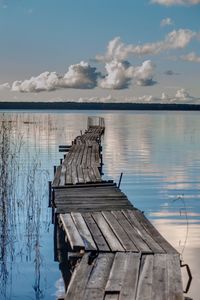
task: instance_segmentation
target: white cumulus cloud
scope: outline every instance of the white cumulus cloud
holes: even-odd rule
[[[2,83],[4,84],[0,84],[0,91],[8,89],[10,89],[10,84],[8,83]]]
[[[13,82],[12,87],[12,91],[17,92],[33,92],[50,91],[55,90],[59,85],[59,81],[60,79],[58,74],[54,72],[44,72],[39,75],[40,76],[32,77],[29,79],[22,81],[17,81]]]
[[[167,17],[167,18],[162,19],[160,24],[161,26],[161,27],[173,25],[174,23],[171,18]]]
[[[200,56],[198,56],[195,52],[191,52],[185,55],[181,56],[181,59],[185,61],[194,62],[200,63]]]
[[[166,6],[180,5],[184,5],[188,6],[193,5],[200,4],[200,0],[153,0],[150,2]]]
[[[97,86],[97,82],[98,76],[101,74],[96,72],[96,68],[92,67],[87,63],[82,61],[78,64],[72,65],[69,68],[67,73],[66,73],[61,81],[61,85],[64,87],[69,88],[91,89]]]
[[[184,100],[188,100],[188,98],[192,98],[191,97],[187,91],[183,88],[182,88],[178,90],[177,89],[175,96],[176,99],[179,100],[183,101]]]
[[[111,60],[124,61],[130,55],[153,55],[158,54],[163,51],[170,50],[182,49],[186,47],[192,40],[199,37],[199,34],[188,29],[180,29],[178,30],[174,30],[170,32],[166,35],[165,39],[157,42],[152,43],[148,43],[141,45],[131,45],[133,44],[126,45],[121,41],[120,37],[116,37],[108,43],[107,50],[105,55],[97,55],[96,58],[97,61],[113,61]]]
[[[92,67],[86,62],[81,61],[79,64],[69,66],[68,70],[63,76],[59,75],[55,72],[44,72],[37,76],[23,81],[17,81],[13,82],[12,87],[12,91],[19,92],[32,92],[51,91],[62,88],[90,89],[91,89],[97,86],[97,79],[100,74],[96,72],[96,68]]]
[[[169,96],[164,92],[162,92],[161,96],[161,100],[164,102],[168,102],[169,100]]]
[[[148,60],[147,60],[143,62],[141,66],[135,68],[135,70],[133,70],[133,75],[136,80],[137,85],[143,86],[147,86],[152,85],[156,82],[153,81],[154,69],[155,71],[155,65],[152,61]]]
[[[153,77],[154,76],[155,64],[149,60],[143,62],[141,66],[133,67],[130,63],[126,61],[122,61],[112,60],[111,62],[107,62],[105,66],[107,73],[107,74],[104,79],[100,82],[100,86],[103,88],[112,89],[123,89],[128,88],[132,81],[133,80],[135,80],[136,84],[142,86],[148,86],[154,84]]]
[[[103,88],[114,89],[123,89],[128,88],[129,85],[131,80],[133,77],[130,71],[132,68],[128,62],[120,62],[116,60],[113,60],[113,61],[106,63],[105,68],[107,72],[107,74],[104,79],[100,82],[100,86]]]

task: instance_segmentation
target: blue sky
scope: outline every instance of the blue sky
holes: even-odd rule
[[[154,101],[162,96],[162,101],[198,102],[200,93],[199,85],[200,73],[200,0],[154,0],[154,4],[149,0],[128,0],[124,1],[112,0],[61,0],[57,1],[53,0],[9,0],[0,2],[0,35],[1,39],[0,56],[0,100],[29,100],[63,100],[72,99],[81,101],[85,100],[98,101]],[[120,40],[113,40],[120,36]]]

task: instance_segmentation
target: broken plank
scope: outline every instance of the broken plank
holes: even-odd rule
[[[62,222],[63,227],[67,235],[67,237],[69,241],[70,245],[72,249],[72,250],[77,251],[82,250],[80,249],[85,249],[85,246],[83,241],[78,231],[72,218],[70,214],[60,214],[60,219]]]
[[[81,214],[79,213],[72,213],[71,215],[73,219],[81,237],[83,241],[85,246],[85,250],[90,250],[90,251],[94,250],[98,250],[97,249],[91,234]]]

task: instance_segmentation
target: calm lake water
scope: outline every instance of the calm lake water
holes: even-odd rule
[[[193,280],[188,295],[195,300],[199,300],[200,272],[200,127],[199,112],[146,112],[142,111],[124,112],[117,111],[113,112],[78,111],[38,112],[0,112],[0,248],[0,300],[55,299],[61,293],[63,287],[58,263],[54,262],[53,241],[53,226],[51,222],[51,211],[48,207],[48,181],[53,179],[53,166],[58,164],[64,154],[58,152],[58,144],[68,144],[87,127],[87,115],[98,115],[105,118],[106,129],[103,141],[104,178],[113,179],[118,182],[120,173],[123,172],[121,188],[128,196],[133,205],[144,211],[146,215],[158,229],[180,253],[184,263],[189,264],[193,276]],[[187,283],[187,276],[183,269],[184,287]]]

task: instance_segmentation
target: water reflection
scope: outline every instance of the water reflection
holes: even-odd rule
[[[106,127],[103,149],[104,168],[105,178],[111,178],[118,181],[120,173],[124,172],[121,187],[135,206],[143,210],[159,230],[182,254],[184,262],[188,263],[191,267],[193,275],[193,281],[189,296],[198,299],[198,289],[200,282],[200,262],[199,258],[200,242],[199,236],[200,228],[200,195],[199,191],[200,173],[200,121],[198,113],[191,112],[81,112],[70,111],[61,113],[7,113],[0,115],[0,181],[1,253],[1,299],[55,299],[55,284],[60,277],[58,266],[53,263],[52,229],[50,225],[50,214],[47,210],[48,202],[48,180],[52,180],[53,172],[52,165],[57,165],[62,155],[58,151],[58,144],[69,144],[87,125],[87,116],[96,114],[105,117]],[[23,286],[23,291],[18,287]]]
[[[48,172],[41,168],[40,160],[35,153],[31,153],[27,147],[23,130],[17,127],[18,123],[16,118],[14,122],[6,115],[2,115],[0,125],[0,222],[0,287],[0,291],[1,299],[12,299],[13,295],[13,285],[18,293],[18,289],[14,283],[13,276],[16,276],[16,272],[23,272],[23,265],[24,261],[34,263],[34,281],[32,284],[35,295],[35,299],[41,299],[44,295],[44,287],[41,287],[41,272],[42,258],[40,248],[41,229],[44,225],[48,227],[48,215],[45,220],[41,213],[46,199],[47,191]],[[20,270],[15,270],[17,265]],[[20,269],[19,261],[22,266]]]

